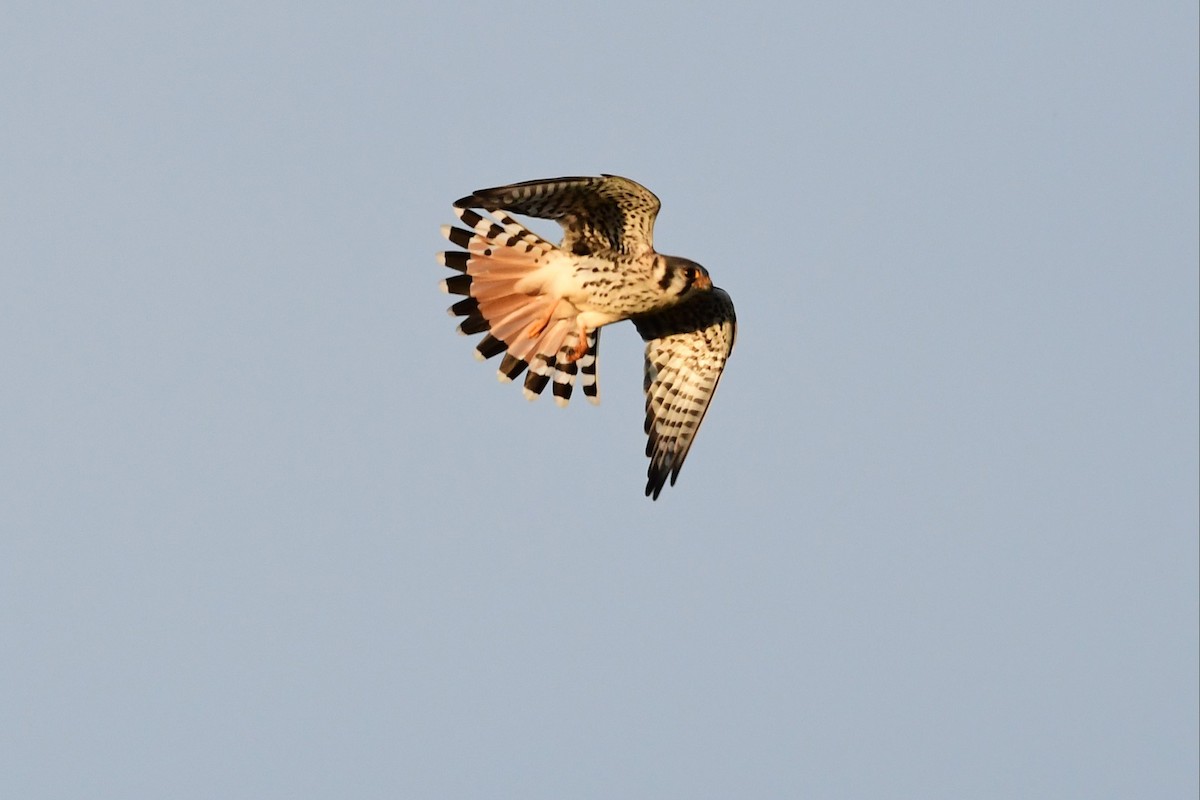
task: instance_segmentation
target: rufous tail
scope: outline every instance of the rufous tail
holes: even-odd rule
[[[463,334],[485,334],[476,347],[477,358],[486,359],[504,353],[498,372],[501,381],[511,381],[528,369],[524,383],[525,396],[534,400],[551,381],[556,404],[567,405],[578,373],[583,394],[592,402],[598,402],[597,365],[599,330],[586,332],[586,349],[581,357],[573,359],[580,337],[572,306],[542,291],[541,272],[554,269],[550,262],[563,255],[556,245],[546,241],[503,212],[491,211],[494,221],[470,209],[456,207],[455,212],[467,229],[443,225],[443,236],[462,249],[439,253],[439,263],[459,273],[441,282],[446,292],[464,297],[449,308],[450,315],[463,318],[457,329]]]

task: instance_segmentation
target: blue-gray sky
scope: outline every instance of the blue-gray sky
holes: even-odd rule
[[[25,798],[1196,797],[1198,786],[1198,23],[1195,3],[614,3],[607,4],[7,3],[0,37],[0,795]],[[644,498],[640,339],[628,324],[605,333],[600,406],[528,403],[454,333],[434,256],[454,199],[478,186],[599,171],[632,176],[662,197],[658,248],[702,262],[738,304],[739,344],[679,484],[654,504]]]

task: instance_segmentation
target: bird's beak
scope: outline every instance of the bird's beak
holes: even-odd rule
[[[696,276],[693,286],[697,289],[708,291],[712,289],[712,282],[710,277],[705,274],[700,274]]]

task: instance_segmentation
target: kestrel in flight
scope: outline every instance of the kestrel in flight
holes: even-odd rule
[[[501,381],[510,381],[528,369],[524,382],[525,397],[535,400],[549,382],[557,404],[567,404],[578,372],[584,396],[598,403],[597,358],[600,328],[614,322],[631,319],[646,344],[644,380],[649,466],[645,495],[657,499],[668,479],[673,486],[708,407],[735,340],[734,305],[726,292],[714,286],[705,268],[688,259],[660,254],[653,249],[653,225],[661,203],[653,193],[630,179],[607,175],[530,181],[477,191],[455,202],[455,212],[466,228],[443,226],[442,235],[462,249],[439,253],[439,263],[459,273],[442,282],[445,291],[465,297],[450,308],[451,315],[463,318],[457,329],[464,334],[485,334],[475,350],[481,360],[505,353],[498,370]],[[538,236],[504,212],[555,220],[563,227],[564,237],[558,246]]]

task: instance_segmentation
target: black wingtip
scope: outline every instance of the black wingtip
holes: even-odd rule
[[[453,204],[454,207],[459,208],[484,208],[482,199],[478,196],[473,194],[457,199]]]

